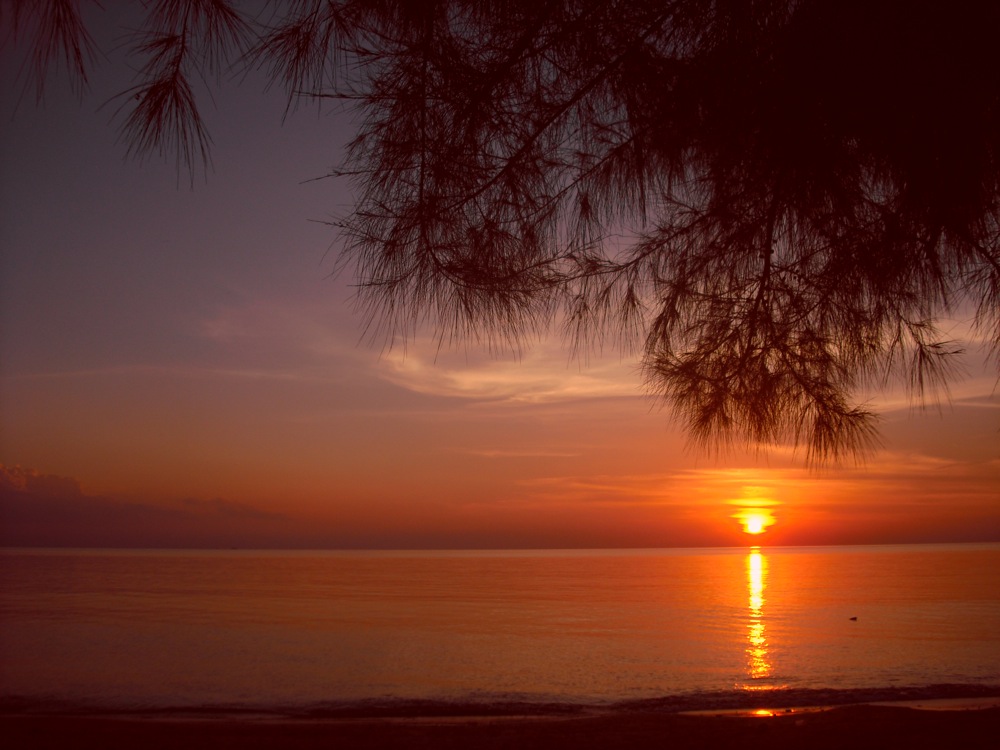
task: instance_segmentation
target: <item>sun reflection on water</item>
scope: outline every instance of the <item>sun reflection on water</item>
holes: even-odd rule
[[[772,666],[768,658],[768,644],[765,628],[764,615],[765,595],[767,576],[767,558],[755,547],[748,555],[746,561],[749,601],[749,617],[747,627],[747,674],[752,682],[745,689],[768,689],[769,686],[753,682],[772,676]]]

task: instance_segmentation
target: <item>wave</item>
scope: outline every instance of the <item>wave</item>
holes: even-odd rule
[[[785,710],[889,702],[1000,698],[1000,685],[944,684],[838,689],[792,688],[764,691],[702,691],[635,700],[605,701],[533,699],[520,696],[481,694],[444,699],[381,698],[288,705],[242,704],[171,705],[133,704],[101,704],[40,697],[0,696],[0,715],[50,715],[125,716],[168,719],[173,718],[269,718],[314,720],[333,719],[374,719],[563,716],[600,712],[673,713],[722,711]]]

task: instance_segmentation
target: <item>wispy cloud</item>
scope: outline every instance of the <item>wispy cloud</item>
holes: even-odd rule
[[[615,362],[584,366],[568,363],[563,352],[552,344],[540,344],[518,359],[503,360],[474,358],[456,362],[454,356],[441,356],[429,344],[408,347],[406,352],[390,351],[382,356],[377,371],[382,378],[402,388],[423,394],[475,400],[496,400],[517,403],[547,403],[561,401],[616,397],[635,397],[641,395],[639,379],[634,364]]]
[[[821,477],[806,469],[753,467],[692,469],[666,473],[633,474],[553,475],[520,480],[527,501],[571,501],[580,503],[680,505],[759,507],[793,506],[798,508],[817,507],[832,502],[842,509],[867,505],[940,503],[942,496],[987,502],[995,497],[1000,475],[1000,458],[985,462],[961,462],[926,456],[913,457],[900,454],[885,454],[877,464],[868,467],[831,471]]]
[[[12,381],[92,379],[99,379],[113,377],[161,377],[195,379],[211,378],[215,379],[266,380],[300,382],[327,382],[332,379],[330,373],[315,369],[263,368],[250,368],[207,366],[201,366],[194,364],[137,364],[102,367],[15,374],[5,378]]]
[[[579,453],[553,450],[544,448],[528,448],[504,449],[473,449],[461,450],[462,454],[484,458],[495,458],[499,459],[510,458],[574,458],[580,455]]]
[[[557,501],[571,501],[575,503],[625,505],[689,505],[703,503],[705,498],[685,485],[683,474],[670,473],[618,475],[608,474],[547,476],[521,480],[517,484],[523,488],[528,502],[536,502],[540,500]]]

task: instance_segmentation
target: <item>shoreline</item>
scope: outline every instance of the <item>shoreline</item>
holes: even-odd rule
[[[1000,684],[941,683],[937,684],[868,688],[779,688],[771,690],[719,690],[674,694],[651,698],[608,700],[586,698],[480,694],[462,697],[416,698],[363,698],[307,703],[190,703],[168,704],[135,702],[127,703],[110,700],[74,701],[70,699],[18,696],[0,696],[0,716],[79,717],[121,719],[255,720],[261,718],[292,721],[303,720],[369,719],[374,720],[443,718],[568,717],[607,714],[663,714],[757,716],[821,711],[854,705],[864,705],[933,710],[961,710],[1000,707]]]
[[[356,717],[274,717],[115,715],[0,713],[0,732],[9,746],[21,750],[91,750],[198,748],[254,750],[275,747],[304,750],[333,747],[435,749],[495,748],[592,750],[622,748],[640,749],[669,747],[673,750],[713,748],[788,750],[805,747],[816,750],[850,747],[854,750],[900,746],[910,750],[938,750],[942,747],[992,748],[1000,731],[1000,706],[941,710],[895,705],[856,704],[809,710],[790,710],[762,716],[722,712],[693,713],[609,708],[570,713]]]
[[[170,749],[319,750],[337,746],[356,749],[451,750],[515,748],[519,750],[663,750],[728,749],[735,750],[872,750],[898,746],[910,750],[939,750],[943,747],[992,750],[1000,733],[1000,685],[938,685],[871,689],[792,689],[747,693],[724,691],[610,703],[518,701],[510,697],[487,700],[369,700],[305,706],[228,705],[174,706],[99,706],[39,699],[0,698],[0,733],[7,746],[21,750],[166,750]]]
[[[1000,696],[992,697],[942,698],[872,701],[845,704],[827,705],[806,705],[776,708],[702,709],[676,712],[681,715],[765,717],[794,714],[807,714],[833,710],[850,706],[871,706],[931,711],[970,711],[1000,708]]]

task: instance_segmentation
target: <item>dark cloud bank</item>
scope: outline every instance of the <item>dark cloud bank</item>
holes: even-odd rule
[[[221,499],[204,500],[186,499],[164,505],[127,501],[115,498],[85,494],[75,479],[40,473],[34,470],[0,465],[0,545],[8,547],[235,547],[279,541],[289,522],[287,517]]]

